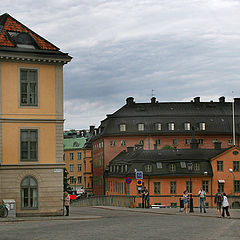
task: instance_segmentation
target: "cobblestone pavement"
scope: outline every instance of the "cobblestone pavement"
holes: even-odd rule
[[[198,209],[194,209],[194,213],[191,213],[187,216],[178,209],[135,209],[112,207],[82,207],[80,208],[72,207],[70,217],[58,217],[18,218],[6,221],[0,220],[0,240],[45,240],[54,239],[63,240],[82,239],[86,240],[93,239],[99,240],[138,239],[181,239],[212,239],[220,240],[225,239],[240,239],[240,233],[239,229],[240,223],[240,210],[231,210],[231,219],[217,218],[217,213],[216,209],[208,209],[206,214],[200,214]]]

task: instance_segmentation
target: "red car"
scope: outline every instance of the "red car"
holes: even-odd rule
[[[69,194],[70,198],[70,200],[75,200],[76,199],[76,195]]]

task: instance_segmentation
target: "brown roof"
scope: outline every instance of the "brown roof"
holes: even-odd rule
[[[8,31],[20,33],[26,33],[30,34],[35,41],[39,48],[39,49],[46,50],[52,50],[57,51],[60,49],[55,46],[25,26],[9,15],[9,14],[6,13],[0,16],[0,46],[9,47],[14,47],[15,49],[16,45],[9,34],[8,35]]]

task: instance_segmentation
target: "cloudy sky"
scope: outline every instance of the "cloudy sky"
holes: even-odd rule
[[[65,129],[86,129],[91,125],[99,126],[101,120],[118,109],[125,104],[125,99],[130,96],[134,97],[136,102],[149,102],[153,92],[158,101],[162,102],[171,101],[189,101],[199,95],[203,101],[218,100],[220,96],[225,96],[227,101],[231,101],[233,97],[240,97],[240,0],[43,0],[39,1],[35,0],[1,0],[0,14],[8,13],[28,27],[60,48],[64,52],[68,52],[74,59],[64,67],[64,87]]]

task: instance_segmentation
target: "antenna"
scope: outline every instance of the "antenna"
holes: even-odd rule
[[[152,97],[154,97],[155,93],[154,95],[154,91],[156,90],[152,89]]]
[[[232,112],[233,118],[232,116],[233,122],[233,144],[235,147],[235,114],[234,110],[235,112],[234,105],[234,91],[232,91],[233,96],[232,107]]]

